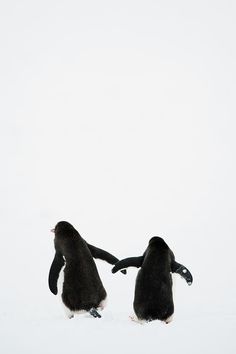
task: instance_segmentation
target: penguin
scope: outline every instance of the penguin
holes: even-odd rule
[[[170,249],[164,240],[160,237],[154,237],[150,239],[148,246],[143,255],[144,256],[127,258],[120,261],[112,268],[112,273],[115,273],[119,270],[132,266],[140,268],[136,279],[134,299],[133,305],[134,311],[137,317],[132,319],[142,323],[157,320],[167,323],[171,322],[174,311],[174,306],[172,290],[172,277],[171,272],[180,274],[190,286],[193,283],[193,277],[189,270],[181,264],[176,262],[174,254]]]
[[[52,231],[55,235],[54,241],[55,251],[55,255],[49,271],[48,281],[49,289],[54,295],[58,295],[59,275],[62,279],[61,299],[65,309],[66,314],[69,318],[73,318],[75,313],[89,312],[94,318],[102,318],[97,310],[104,308],[107,295],[101,280],[95,263],[93,258],[99,258],[113,265],[119,261],[116,257],[105,251],[89,244],[82,238],[77,230],[68,222],[60,220]],[[125,274],[126,270],[121,272]]]

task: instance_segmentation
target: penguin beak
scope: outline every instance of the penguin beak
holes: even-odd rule
[[[49,230],[53,233],[55,233],[55,229],[53,229]]]

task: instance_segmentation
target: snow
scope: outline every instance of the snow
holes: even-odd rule
[[[123,1],[43,1],[39,2],[11,0],[0,5],[0,31],[1,43],[0,88],[1,98],[0,115],[1,125],[0,134],[1,174],[0,193],[1,229],[0,352],[4,354],[61,353],[76,351],[83,353],[118,353],[122,352],[143,353],[197,353],[232,354],[236,352],[234,336],[236,317],[235,244],[235,191],[235,94],[236,90],[235,5],[232,1]],[[66,318],[57,297],[50,293],[47,283],[48,271],[54,255],[52,229],[59,220],[70,221],[88,242],[111,252],[119,258],[141,255],[151,237],[157,235],[163,237],[176,255],[176,260],[184,265],[193,273],[194,281],[190,287],[179,275],[175,276],[175,312],[173,322],[165,326],[159,320],[142,326],[130,320],[137,269],[130,268],[127,275],[111,273],[111,266],[101,261],[95,261],[108,295],[108,303],[99,320],[87,315],[80,315],[70,320]]]

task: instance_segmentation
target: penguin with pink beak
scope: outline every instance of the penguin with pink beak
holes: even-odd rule
[[[99,258],[113,265],[119,261],[115,256],[101,249],[89,244],[82,238],[77,230],[69,223],[65,221],[59,221],[52,231],[55,235],[54,241],[55,251],[55,255],[49,271],[48,283],[50,291],[56,296],[59,292],[66,314],[69,318],[73,318],[75,314],[86,312],[96,318],[100,318],[101,316],[98,310],[104,308],[106,301],[107,294],[101,280],[95,263],[94,258]],[[125,274],[126,270],[121,272]]]

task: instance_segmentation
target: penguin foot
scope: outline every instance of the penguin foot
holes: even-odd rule
[[[173,318],[173,315],[171,315],[171,316],[167,318],[164,322],[167,324],[170,324],[168,323],[172,322]]]
[[[185,279],[188,285],[192,285],[193,279],[192,275],[189,270],[185,267],[184,266],[180,266],[175,272],[179,274],[181,277]]]
[[[63,309],[64,307],[65,314],[67,318],[72,319],[74,316],[74,312],[72,311],[66,306],[64,305],[66,304],[62,303],[63,305]]]
[[[95,318],[101,318],[101,316],[97,311],[95,308],[91,308],[89,311],[90,315],[91,315]]]
[[[133,316],[129,316],[129,317],[132,321],[141,325],[145,324],[146,321],[138,319],[134,314]]]
[[[153,321],[153,320],[154,319],[150,318],[145,321],[148,323],[149,323]]]

